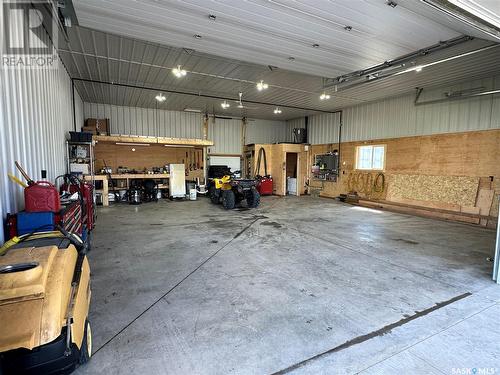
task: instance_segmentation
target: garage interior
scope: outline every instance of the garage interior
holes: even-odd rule
[[[483,0],[237,1],[61,0],[36,2],[4,2],[0,120],[0,212],[5,228],[0,234],[0,298],[0,372],[10,373],[11,349],[32,353],[50,341],[31,316],[18,346],[12,343],[22,336],[11,319],[13,301],[27,301],[14,293],[6,259],[23,248],[24,236],[32,236],[47,226],[84,241],[90,271],[88,320],[92,325],[92,336],[83,335],[90,357],[72,370],[79,374],[407,374],[494,374],[499,372],[500,256],[499,206],[500,186],[500,2]],[[56,56],[54,63],[26,64],[17,48],[30,32]],[[63,209],[45,208],[47,197],[30,193],[35,189],[59,193]],[[76,321],[68,314],[61,325],[78,350]],[[51,290],[37,291],[29,300],[47,299]],[[31,49],[23,56],[41,56],[39,49]],[[32,15],[41,22],[33,29]]]

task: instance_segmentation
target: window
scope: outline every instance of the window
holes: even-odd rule
[[[356,169],[365,170],[383,170],[385,166],[385,145],[371,145],[367,146],[358,146],[356,149]]]

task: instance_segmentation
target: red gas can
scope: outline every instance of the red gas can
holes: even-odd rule
[[[260,195],[272,195],[273,193],[273,180],[271,176],[258,176],[257,179],[257,183],[256,188]]]
[[[25,204],[25,212],[58,212],[61,208],[59,193],[54,185],[47,181],[39,181],[34,184],[29,186],[24,190]]]

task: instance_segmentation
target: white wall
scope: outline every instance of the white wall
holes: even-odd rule
[[[347,108],[343,112],[343,122],[342,141],[350,141],[423,135],[491,129],[500,128],[500,95],[494,95],[415,106],[414,101],[415,95],[411,94]],[[329,114],[309,116],[309,142],[315,144],[334,143],[338,141],[338,133],[339,115]],[[481,87],[483,91],[500,88],[500,75],[482,80],[477,80],[461,84],[423,92],[419,101],[425,101],[444,97],[443,93]]]
[[[84,112],[84,103],[75,88],[75,113],[76,127],[76,131],[80,131],[80,129],[84,122],[85,117]]]
[[[106,118],[110,119],[110,130],[112,134],[132,135],[155,136],[182,138],[202,138],[202,114],[176,111],[170,111],[158,109],[118,106],[106,104],[86,103],[84,105],[84,118]]]
[[[8,212],[14,213],[24,208],[23,190],[8,178],[7,173],[13,173],[20,178],[13,161],[19,161],[25,168],[28,174],[35,180],[41,179],[41,170],[45,169],[48,173],[48,179],[53,181],[55,177],[66,172],[66,163],[65,158],[66,152],[65,141],[67,132],[73,129],[73,113],[72,108],[71,81],[63,65],[60,61],[57,68],[38,67],[34,69],[0,69],[0,205],[0,217],[4,218]],[[78,111],[82,112],[81,99],[76,95],[75,102]],[[3,230],[0,230],[0,244],[4,241]],[[50,43],[48,36],[44,42]]]
[[[246,144],[263,143],[271,143],[282,142],[286,141],[287,121],[266,120],[258,119],[248,119],[246,129]]]
[[[242,154],[242,121],[239,119],[231,119],[215,118],[211,117],[209,121],[208,139],[214,141],[214,146],[208,148],[208,152],[211,154]]]

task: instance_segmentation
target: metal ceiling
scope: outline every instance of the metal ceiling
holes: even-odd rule
[[[324,77],[333,77],[380,63],[445,40],[457,37],[463,34],[481,37],[477,31],[456,20],[452,20],[436,11],[429,12],[429,7],[422,2],[413,0],[392,1],[395,7],[388,6],[386,0],[325,1],[321,0],[216,0],[212,1],[202,0],[74,0],[74,5],[80,25],[103,31],[182,48],[190,48],[203,52],[264,65],[273,65],[281,68]],[[193,35],[202,36],[198,40]],[[208,15],[216,16],[215,20]]]
[[[326,1],[292,2],[298,9],[316,7],[316,18],[311,19],[311,12],[303,12],[291,7],[288,2],[260,1],[231,2],[227,1],[141,1],[92,1],[74,1],[80,24],[136,36],[134,38],[77,26],[69,29],[69,41],[60,48],[61,55],[72,78],[159,89],[155,91],[106,84],[75,81],[77,89],[85,102],[156,108],[154,97],[160,90],[179,91],[195,95],[167,94],[167,101],[161,105],[168,110],[199,109],[220,115],[241,116],[269,119],[290,119],[322,111],[330,111],[412,91],[417,87],[433,87],[492,75],[500,71],[500,48],[494,48],[477,54],[429,67],[418,73],[412,72],[368,83],[337,92],[330,90],[332,100],[319,101],[324,81],[322,77],[335,72],[347,73],[355,69],[366,68],[405,53],[433,44],[443,39],[460,35],[449,28],[410,12],[389,7],[383,1],[373,0],[348,2],[356,6],[347,9],[343,2],[330,2],[337,5],[334,13],[325,13]],[[228,18],[232,28],[245,28],[249,23],[262,22],[274,16],[274,32],[269,31],[270,24],[263,25],[257,32],[272,39],[294,31],[298,35],[306,28],[316,36],[320,36],[319,30],[330,30],[326,39],[335,48],[335,53],[322,40],[319,48],[294,45],[296,60],[292,63],[285,59],[283,64],[275,66],[274,53],[266,52],[265,66],[251,61],[262,61],[247,44],[248,53],[256,58],[235,60],[232,51],[214,50],[226,57],[201,52],[198,48],[204,39],[185,42],[172,28],[179,23],[189,23],[210,28],[213,37],[222,37]],[[492,44],[490,40],[476,39],[418,59],[418,64],[434,61]],[[146,32],[154,25],[159,16],[139,27],[134,22],[146,11],[150,16],[153,9],[168,26],[158,28],[158,35],[163,35],[160,43],[138,39],[157,40]],[[245,110],[237,109],[234,101],[226,111],[220,107],[222,100],[195,96],[199,94],[216,97],[237,99],[239,91],[243,92],[243,100],[269,104],[248,104]],[[340,19],[353,25],[353,30],[365,30],[363,36],[351,37],[353,32],[337,31],[336,23]],[[179,64],[189,72],[185,78],[178,79],[170,71]],[[240,18],[252,11],[267,12],[271,7],[274,11],[245,21]],[[258,93],[254,84],[261,79],[270,84],[269,89]],[[284,108],[280,116],[273,113],[274,105],[305,108],[303,110]],[[263,39],[254,39],[252,46],[260,48],[266,44]],[[129,17],[127,30],[116,28],[125,18]],[[318,65],[300,62],[302,53]],[[215,23],[207,18],[208,10],[217,14]],[[274,51],[279,52],[290,41],[279,43]],[[234,7],[235,3],[239,4],[242,15],[238,15]],[[293,72],[283,68],[291,66],[303,72]],[[142,10],[127,12],[132,7],[140,6]],[[248,44],[252,33],[245,33]],[[375,21],[385,22],[385,26],[376,25]],[[241,40],[235,36],[229,44]],[[381,38],[382,42],[373,39],[375,34]],[[322,76],[305,74],[306,70]],[[186,48],[173,47],[167,45],[181,45]],[[358,3],[364,3],[367,9],[360,7]],[[309,31],[301,36],[309,38]],[[176,17],[176,22],[165,21]],[[241,27],[236,23],[236,19],[241,20]],[[221,41],[220,49],[227,45]],[[369,9],[374,13],[367,17]]]

